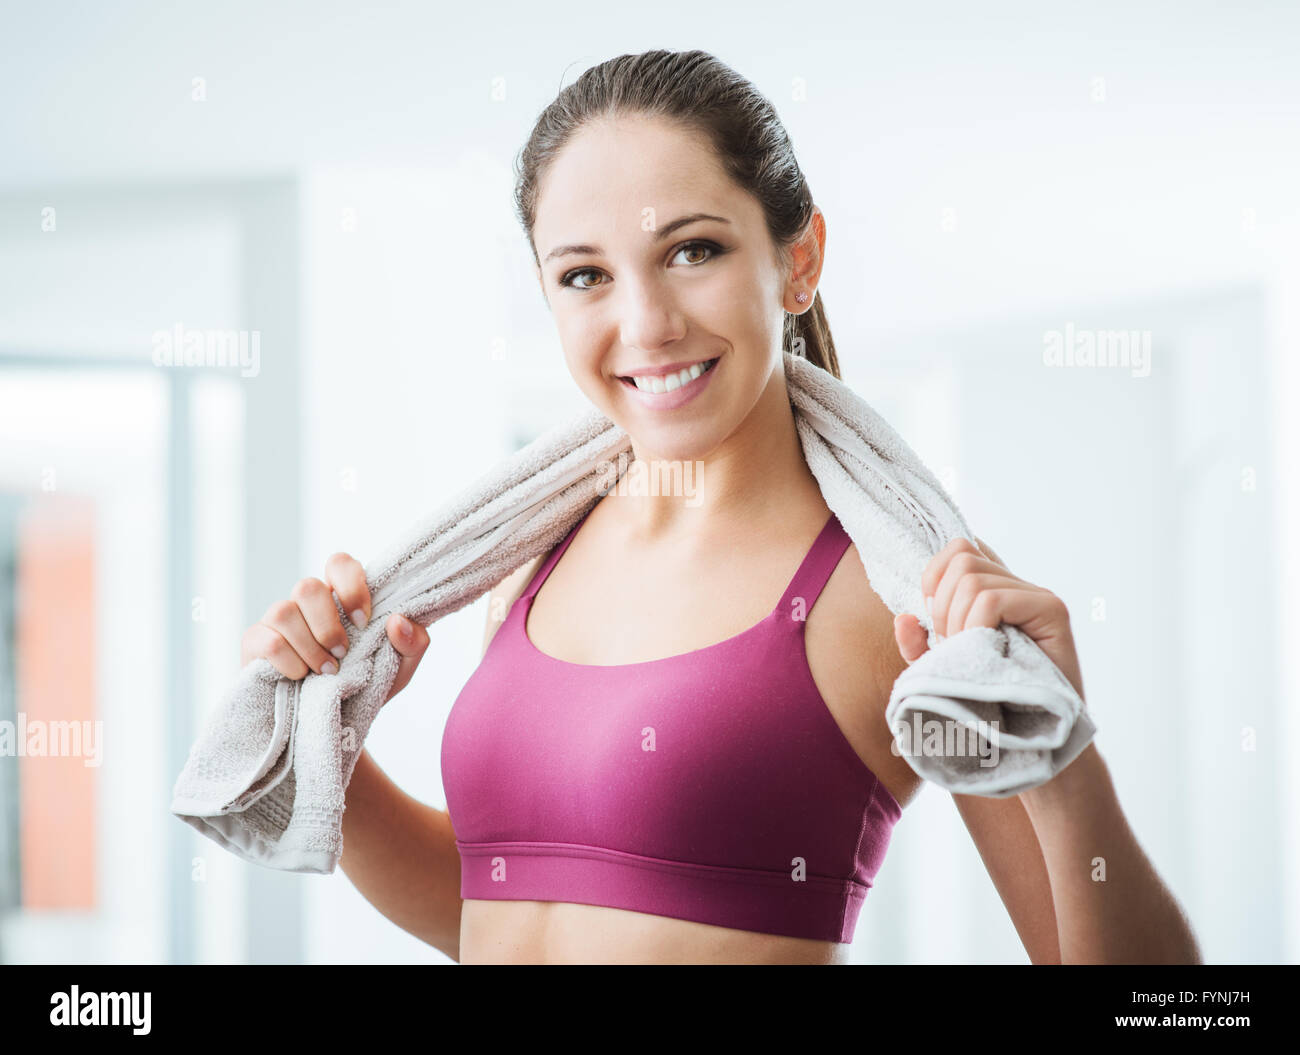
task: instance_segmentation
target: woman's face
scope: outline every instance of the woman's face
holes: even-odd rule
[[[788,272],[782,270],[756,200],[729,180],[702,139],[662,119],[622,117],[590,123],[564,147],[540,182],[533,236],[540,263],[539,279],[556,323],[570,374],[594,405],[631,435],[635,457],[688,460],[707,456],[746,421],[769,382],[781,383],[781,341],[786,301],[792,298]],[[632,375],[665,391],[640,390]]]

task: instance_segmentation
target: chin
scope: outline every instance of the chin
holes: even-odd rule
[[[646,456],[654,459],[675,462],[685,462],[705,459],[720,443],[721,437],[712,435],[713,429],[709,428],[706,435],[697,429],[651,430],[632,433],[634,449],[647,452]]]

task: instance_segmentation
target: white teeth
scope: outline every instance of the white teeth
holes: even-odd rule
[[[706,372],[704,363],[697,363],[674,374],[652,377],[637,376],[632,378],[637,388],[650,393],[662,393],[672,391],[688,383]]]

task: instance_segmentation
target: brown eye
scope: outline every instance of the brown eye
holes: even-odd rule
[[[686,254],[706,254],[699,258],[685,261],[692,266],[697,266],[708,261],[721,253],[721,248],[712,242],[704,241],[694,241],[683,244],[677,251],[675,256]]]
[[[708,240],[695,240],[681,245],[674,253],[674,259],[683,254],[696,254],[695,258],[686,260],[687,266],[696,267],[726,252],[722,247]],[[574,280],[586,275],[606,277],[596,268],[580,268],[566,273],[559,281],[560,286],[583,290],[596,288],[599,284],[608,284],[604,281],[578,282]]]
[[[578,276],[587,275],[597,275],[600,273],[595,269],[588,268],[584,269],[578,269],[568,273],[560,280],[560,285],[581,289],[593,288],[593,285],[583,284],[574,285],[573,279]]]

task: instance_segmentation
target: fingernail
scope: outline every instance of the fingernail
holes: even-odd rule
[[[332,675],[338,672],[338,666],[331,660],[326,662],[321,666],[322,673]]]
[[[333,647],[330,651],[337,658],[341,660],[346,652],[346,647],[342,645],[338,645]]]
[[[405,641],[410,641],[412,637],[412,628],[410,622],[404,617],[399,616],[398,635]]]
[[[354,610],[351,614],[351,618],[355,626],[359,628],[364,628],[366,624],[365,616],[363,610]]]

